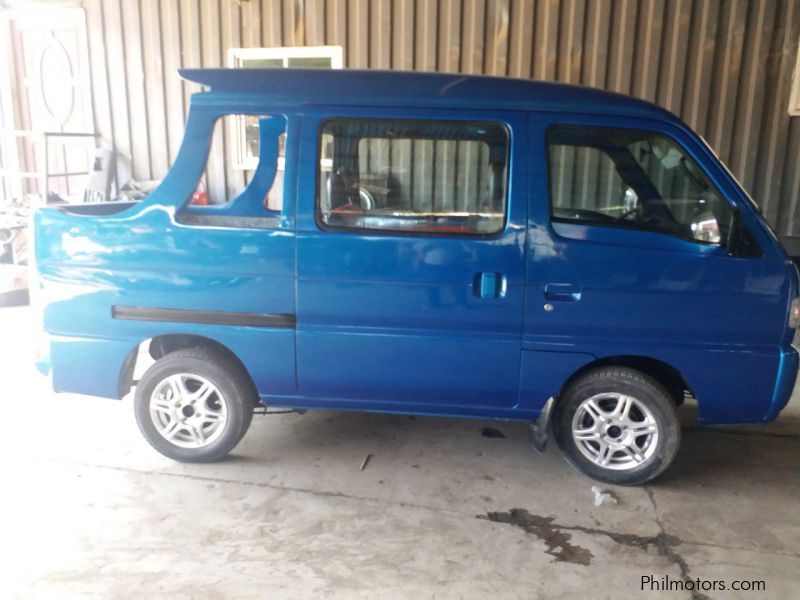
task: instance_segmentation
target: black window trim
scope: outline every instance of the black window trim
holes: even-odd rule
[[[329,232],[339,232],[373,236],[389,237],[440,238],[499,239],[506,234],[510,221],[511,198],[510,189],[512,166],[511,162],[513,138],[512,131],[508,123],[501,120],[472,120],[455,118],[451,119],[442,118],[428,119],[397,117],[354,117],[345,115],[343,116],[329,116],[319,121],[317,133],[317,148],[315,166],[315,190],[314,213],[315,223],[319,230]],[[322,137],[326,125],[336,121],[357,122],[394,122],[401,121],[408,124],[435,125],[435,124],[480,125],[501,126],[506,136],[506,158],[505,205],[502,227],[492,233],[474,233],[417,231],[340,226],[327,224],[322,219],[320,189],[321,181]]]

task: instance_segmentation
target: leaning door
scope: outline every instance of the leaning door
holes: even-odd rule
[[[81,197],[95,148],[94,119],[89,72],[89,58],[85,11],[81,8],[52,6],[45,10],[7,10],[0,21],[0,42],[6,51],[0,54],[8,63],[0,65],[3,83],[0,87],[0,124],[3,130],[0,145],[4,168],[0,172],[0,188],[6,196],[21,201],[26,194],[37,193],[42,197],[49,193],[67,200]]]
[[[512,410],[517,401],[523,304],[526,204],[524,144],[525,119],[514,114],[480,115],[451,112],[420,116],[409,111],[360,111],[356,114],[336,113],[305,115],[298,203],[297,357],[299,390],[309,403],[335,403],[348,408],[495,415]]]

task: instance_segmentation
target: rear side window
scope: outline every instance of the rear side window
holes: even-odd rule
[[[324,226],[332,228],[454,235],[493,235],[504,229],[507,203],[509,136],[505,126],[497,123],[426,121],[338,119],[324,123],[320,136],[319,161],[318,220]]]
[[[701,243],[721,243],[726,240],[733,221],[733,210],[698,166],[675,141],[661,134],[643,131],[585,126],[556,126],[548,131],[552,220],[644,229],[662,232]]]

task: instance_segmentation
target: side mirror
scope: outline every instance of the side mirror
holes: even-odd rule
[[[691,226],[692,236],[695,240],[712,243],[720,243],[722,240],[719,222],[711,211],[707,210],[696,214],[690,225]]]

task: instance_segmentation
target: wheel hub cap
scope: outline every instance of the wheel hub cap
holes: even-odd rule
[[[578,449],[587,458],[595,464],[606,469],[617,470],[628,470],[641,466],[651,458],[657,448],[659,437],[658,425],[652,413],[642,402],[631,396],[617,393],[604,393],[587,398],[578,407],[572,421],[572,435]]]
[[[222,394],[214,384],[204,377],[188,373],[180,373],[169,376],[157,384],[150,398],[149,408],[152,422],[159,434],[170,443],[183,448],[200,448],[211,444],[221,435],[227,421],[227,404]]]

